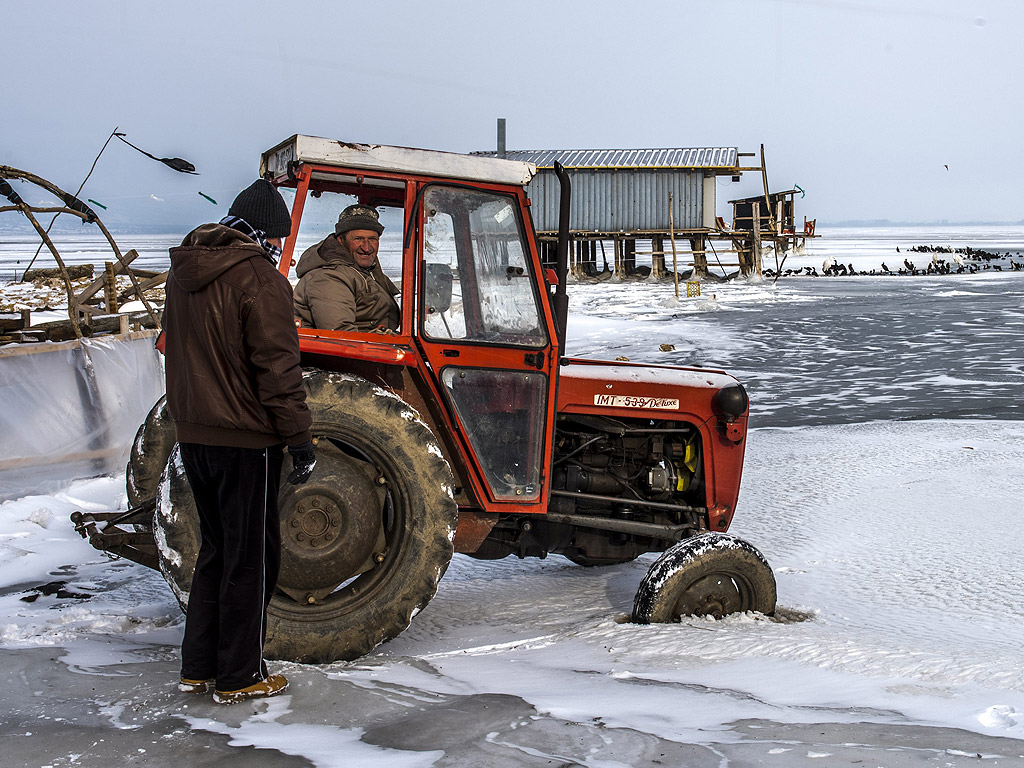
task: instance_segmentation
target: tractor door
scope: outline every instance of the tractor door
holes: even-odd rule
[[[542,288],[537,257],[527,233],[521,196],[473,188],[436,183],[427,185],[421,192],[419,237],[422,257],[419,267],[418,337],[436,385],[459,431],[482,494],[492,512],[514,505],[517,512],[545,512],[554,414],[554,380],[557,352],[554,324]]]

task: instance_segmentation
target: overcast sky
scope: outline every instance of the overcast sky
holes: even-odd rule
[[[238,190],[257,176],[259,153],[295,133],[464,152],[494,148],[496,117],[507,117],[509,149],[733,146],[755,154],[764,143],[771,188],[805,188],[796,213],[825,222],[872,218],[899,221],[1015,221],[1023,219],[1024,125],[1024,4],[1016,0],[681,0],[674,2],[482,2],[333,2],[209,0],[202,2],[0,2],[4,31],[1,89],[0,163],[37,173],[73,193],[115,125],[153,155],[186,157],[202,175],[180,175],[115,141],[108,147],[82,195],[108,205],[101,217],[113,228],[153,224],[183,229],[220,216]],[[740,183],[718,182],[719,213],[727,200],[761,191],[760,175],[748,173]],[[199,195],[200,190],[218,200],[216,208]],[[9,215],[0,213],[0,235]]]

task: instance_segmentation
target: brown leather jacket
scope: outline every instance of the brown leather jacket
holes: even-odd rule
[[[305,402],[298,341],[293,318],[290,285],[257,243],[239,232],[218,224],[205,224],[186,236],[181,246],[170,249],[171,268],[167,280],[163,325],[165,336],[167,406],[176,428],[178,441],[209,445],[260,448],[281,443],[297,445],[310,440],[311,417]]]
[[[368,268],[359,267],[343,243],[331,234],[323,241],[307,249],[300,258],[295,272],[299,278],[294,294],[294,312],[302,327],[335,330],[374,332],[382,329],[397,330],[400,322],[400,310],[394,298],[400,291],[383,272],[377,260]]]

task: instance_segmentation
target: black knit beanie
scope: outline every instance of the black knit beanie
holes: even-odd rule
[[[379,222],[379,216],[376,210],[372,207],[360,204],[355,204],[347,207],[340,214],[335,230],[336,235],[340,236],[346,232],[354,230],[373,230],[379,235],[383,233],[384,227]]]
[[[264,232],[267,238],[285,238],[290,234],[291,226],[290,212],[282,196],[270,182],[264,179],[259,179],[240,193],[233,202],[227,214],[243,219],[253,228]]]

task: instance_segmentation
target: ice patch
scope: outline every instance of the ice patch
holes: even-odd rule
[[[288,713],[279,709],[283,703],[267,700],[278,708],[269,707],[265,713],[254,715],[235,726],[214,719],[179,716],[194,729],[225,735],[230,738],[229,745],[251,747],[305,758],[319,768],[334,768],[341,763],[366,768],[428,768],[444,757],[444,751],[415,752],[374,746],[361,741],[364,730],[360,728],[339,728],[327,725],[277,722],[279,718]],[[291,697],[281,696],[286,700]]]
[[[978,721],[987,728],[1000,729],[1011,729],[1024,728],[1024,712],[1019,711],[1012,706],[1006,705],[992,705],[978,716]]]
[[[109,704],[99,706],[99,712],[109,720],[114,727],[120,730],[136,730],[141,726],[125,723],[121,718],[130,702],[116,702]]]
[[[45,507],[41,507],[31,512],[26,520],[33,523],[44,529],[48,527],[53,517],[52,511]]]

